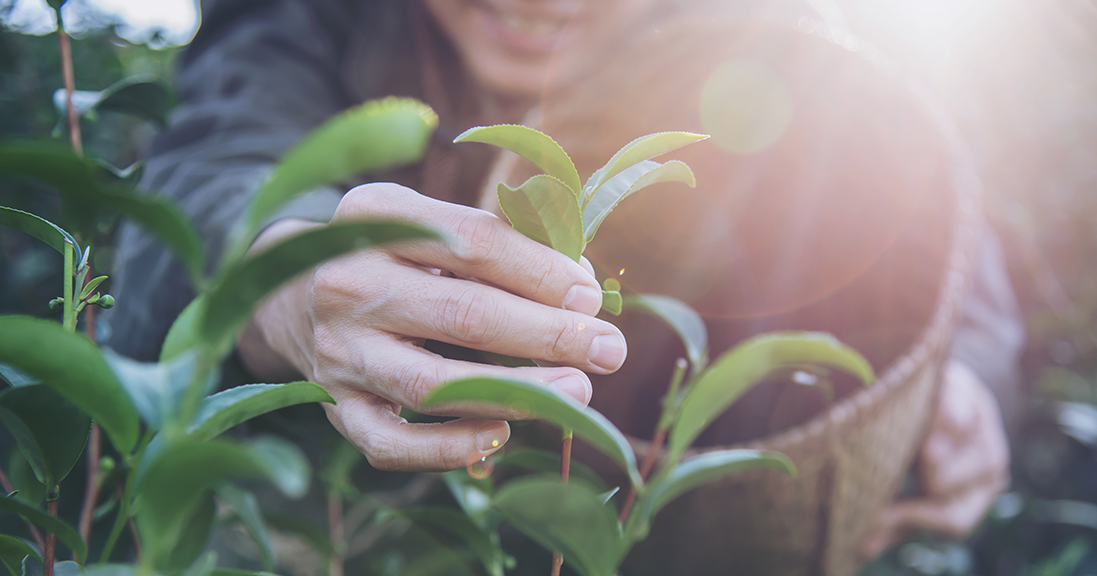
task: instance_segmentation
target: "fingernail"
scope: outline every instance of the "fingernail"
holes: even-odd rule
[[[591,389],[586,380],[576,375],[572,374],[553,381],[549,384],[551,388],[565,395],[572,397],[585,406],[590,400]]]
[[[480,429],[476,436],[476,443],[477,447],[481,452],[490,453],[495,451],[503,445],[507,440],[509,436],[509,430],[506,424],[495,423],[484,426]]]
[[[593,364],[607,371],[613,371],[620,367],[625,359],[626,353],[626,345],[623,337],[616,335],[602,335],[593,339],[591,346],[588,353],[588,360]]]
[[[597,314],[601,306],[601,295],[599,291],[587,285],[574,285],[568,292],[564,300],[563,305],[566,310],[592,315]]]

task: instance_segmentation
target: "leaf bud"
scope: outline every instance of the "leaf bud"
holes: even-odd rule
[[[104,309],[110,309],[115,305],[115,301],[113,297],[109,294],[105,294],[100,297],[95,303],[95,304]]]
[[[49,302],[49,307],[51,311],[55,311],[62,307],[65,299],[62,297],[57,298],[53,299]]]

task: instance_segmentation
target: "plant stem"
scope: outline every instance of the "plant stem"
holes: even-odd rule
[[[345,553],[346,547],[343,514],[343,500],[339,490],[331,489],[328,495],[329,536],[332,544],[332,553],[329,559],[328,576],[343,576],[344,572]]]
[[[56,537],[52,532],[47,531],[43,555],[43,576],[53,576],[55,559]],[[47,509],[50,515],[57,516],[59,498],[58,487],[55,485],[48,490],[47,495]]]
[[[83,156],[81,131],[73,100],[73,94],[75,89],[74,74],[70,41],[68,36],[63,27],[59,14],[58,21],[58,34],[62,65],[63,79],[66,92],[66,104],[68,119],[69,133],[71,145],[78,156]]]
[[[573,437],[573,432],[570,430],[565,430],[563,438],[561,452],[561,478],[565,483],[569,480],[571,452]],[[563,562],[563,555],[558,551],[554,551],[553,555],[551,571],[550,572],[551,576],[559,576]]]
[[[37,527],[28,522],[28,528],[40,549],[44,549],[45,546],[43,538]],[[6,494],[10,494],[14,492],[14,488],[7,476],[1,468],[0,471],[0,486],[2,486]]]
[[[74,274],[73,255],[74,246],[70,243],[66,243],[64,253],[63,296],[64,297],[62,323],[64,329],[71,332],[75,332],[75,305],[73,293],[73,278]]]
[[[100,444],[100,430],[97,423],[93,422],[89,436],[87,456],[87,478],[83,503],[79,519],[78,530],[81,537],[87,544],[89,540],[93,515],[98,496],[100,484],[99,472]],[[89,312],[94,309],[89,307]],[[89,330],[93,326],[89,324]]]

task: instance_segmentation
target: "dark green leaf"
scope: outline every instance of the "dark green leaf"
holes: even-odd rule
[[[61,195],[65,219],[79,224],[71,230],[89,233],[93,231],[94,217],[101,207],[106,207],[134,220],[160,239],[179,256],[196,282],[203,276],[204,249],[197,231],[178,207],[164,199],[135,194],[120,184],[115,176],[92,161],[78,157],[69,149],[32,143],[0,145],[0,176],[33,178],[54,186]]]
[[[650,161],[644,161],[621,172],[595,190],[583,207],[582,214],[584,240],[589,243],[594,237],[599,227],[604,220],[621,201],[647,186],[664,182],[679,182],[695,187],[695,178],[690,168],[680,161],[673,160],[663,164]]]
[[[563,483],[559,479],[543,478],[530,478],[513,481],[500,490],[494,500],[494,504],[514,526],[550,550],[562,551],[564,562],[584,576],[613,576],[616,572],[622,545],[621,531],[613,509],[602,504],[595,493],[580,484]]]
[[[0,394],[0,420],[8,429],[33,470],[37,479],[46,486],[54,486],[66,477],[82,453],[90,431],[91,419],[57,391],[42,384],[7,389]]]
[[[446,383],[434,390],[422,404],[426,407],[452,402],[486,402],[519,411],[533,418],[544,419],[564,429],[569,429],[609,456],[625,470],[635,484],[642,484],[636,465],[635,456],[628,441],[620,431],[602,415],[591,408],[582,406],[570,398],[559,395],[541,386],[519,381],[493,378],[469,378]]]
[[[717,359],[685,393],[678,418],[671,430],[668,443],[669,461],[675,462],[703,430],[745,392],[764,379],[774,370],[790,364],[819,364],[844,370],[856,376],[869,386],[874,380],[874,373],[868,362],[859,354],[827,333],[785,333],[777,332],[754,337],[740,344]]]
[[[570,190],[557,178],[543,174],[532,177],[516,189],[511,188],[504,183],[499,183],[497,187],[498,199],[500,207],[514,228],[529,238],[563,253],[578,262],[584,248],[582,229],[582,221],[578,204]]]
[[[255,494],[231,484],[225,483],[214,489],[217,495],[236,515],[258,548],[262,559],[264,569],[269,571],[274,569],[274,555],[271,547],[270,536],[260,510]]]
[[[427,105],[412,99],[391,97],[367,102],[337,115],[309,134],[284,155],[267,180],[253,196],[240,231],[234,233],[235,248],[229,251],[230,261],[244,252],[265,220],[291,199],[329,183],[340,181],[355,175],[414,162],[424,154],[437,122],[437,116]]]
[[[188,568],[179,576],[209,576],[215,570],[218,556],[216,551],[210,550],[204,554]]]
[[[138,416],[130,398],[105,361],[99,349],[83,336],[67,332],[58,324],[33,318],[17,316],[0,317],[0,361],[6,362],[53,387],[98,422],[120,452],[128,453],[136,443],[138,434]]]
[[[181,313],[175,320],[168,332],[161,349],[160,362],[167,362],[172,360],[187,351],[195,348],[202,343],[199,331],[201,320],[205,313],[205,307],[207,299],[204,294],[194,299]]]
[[[252,458],[261,466],[266,476],[289,498],[299,499],[307,493],[311,479],[311,466],[303,451],[294,443],[276,436],[265,435],[249,439],[244,444],[250,450]]]
[[[69,561],[55,561],[53,565],[53,572],[54,576],[79,576],[83,574],[83,568],[75,562]],[[22,562],[22,576],[43,576],[44,572],[44,563],[35,556],[26,556]]]
[[[170,94],[156,81],[153,75],[139,75],[120,80],[102,91],[89,91],[77,90],[73,92],[73,105],[77,114],[84,116],[95,110],[105,110],[129,114],[155,121],[162,125],[166,123],[166,116],[172,105]],[[54,92],[53,99],[54,106],[61,116],[67,115],[67,92],[63,87]]]
[[[60,519],[39,508],[31,506],[16,496],[0,498],[0,509],[16,513],[30,523],[40,527],[49,532],[53,533],[58,539],[72,550],[80,563],[85,561],[87,552],[85,544],[76,530]]]
[[[252,384],[240,386],[217,393],[204,399],[196,417],[189,430],[190,435],[199,440],[208,440],[245,421],[278,409],[299,404],[317,402],[335,403],[328,392],[318,385],[310,382],[295,382],[286,384]]]
[[[7,381],[13,387],[25,386],[40,383],[41,381],[8,364],[0,362],[0,378]]]
[[[391,242],[421,239],[438,239],[438,235],[422,227],[391,221],[353,221],[338,223],[312,229],[282,241],[248,258],[227,271],[218,283],[208,294],[198,336],[218,350],[228,350],[237,332],[250,318],[253,309],[264,297],[299,274],[327,260],[348,252]],[[175,349],[182,344],[173,344]]]
[[[511,466],[533,472],[555,474],[559,474],[561,467],[561,454],[534,448],[521,447],[507,450],[502,456],[495,458],[495,467]],[[593,469],[579,461],[572,459],[570,463],[569,478],[586,483],[600,493],[609,489]]]
[[[154,428],[160,428],[172,420],[178,411],[188,387],[194,378],[198,354],[191,352],[164,363],[142,363],[119,355],[108,349],[103,349],[103,356],[125,389],[137,410],[147,423]],[[213,374],[207,381],[207,388],[215,383],[217,374]]]
[[[442,532],[460,538],[481,561],[486,572],[492,576],[503,576],[505,555],[500,547],[492,540],[491,536],[463,514],[447,508],[418,508],[399,510],[399,515],[409,520],[417,527],[429,533]]]
[[[623,306],[623,302],[622,295],[617,291],[611,291],[603,290],[602,293],[603,297],[602,310],[614,315],[618,315],[622,312]]]
[[[689,360],[695,374],[704,369],[708,361],[708,336],[707,329],[702,319],[690,306],[673,297],[658,295],[632,295],[624,299],[624,307],[645,312],[657,317],[676,332],[683,343]]]
[[[12,450],[10,454],[7,471],[14,490],[20,499],[34,506],[40,506],[45,497],[46,487],[39,481],[26,458],[20,450]]]
[[[182,438],[164,445],[155,455],[145,454],[151,461],[136,487],[138,498],[136,509],[137,525],[145,551],[160,564],[167,561],[169,556],[187,534],[187,530],[198,531],[202,523],[197,521],[198,528],[194,528],[195,511],[211,500],[211,489],[225,480],[236,477],[262,477],[268,469],[249,448],[217,440],[202,442],[187,438]],[[188,565],[197,556],[196,552],[180,569]]]
[[[207,490],[198,499],[196,504],[190,509],[182,511],[182,516],[177,518],[177,527],[178,531],[174,546],[162,553],[156,561],[157,568],[166,572],[177,572],[193,565],[206,546],[215,523],[216,517],[216,505],[211,491]]]
[[[623,171],[641,162],[701,140],[708,139],[708,135],[695,134],[684,132],[663,132],[643,136],[632,141],[621,149],[601,168],[595,171],[583,187],[583,193],[584,203],[604,184]]]
[[[456,138],[453,142],[477,142],[491,144],[511,151],[525,158],[549,175],[559,180],[571,191],[577,203],[581,188],[581,181],[573,162],[563,149],[550,137],[537,130],[519,125],[496,125],[492,126],[471,128]]]
[[[22,564],[24,558],[29,557],[41,564],[41,558],[35,550],[25,542],[17,538],[7,535],[0,535],[0,561],[12,576],[20,576],[22,572]]]
[[[790,460],[782,454],[775,452],[765,452],[753,450],[721,450],[702,454],[686,460],[677,465],[665,479],[649,484],[649,490],[638,507],[639,521],[648,524],[664,506],[682,494],[709,481],[745,471],[768,468],[782,470],[791,475],[796,475],[796,469]]]
[[[0,205],[0,224],[17,229],[43,242],[64,255],[64,244],[70,244],[79,252],[79,246],[69,233],[49,221],[32,214]]]

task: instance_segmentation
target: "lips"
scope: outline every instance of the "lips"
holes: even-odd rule
[[[568,40],[568,25],[575,10],[544,9],[542,3],[514,2],[503,2],[487,0],[475,0],[474,4],[477,10],[482,26],[490,36],[505,47],[522,52],[547,53],[560,46]]]

